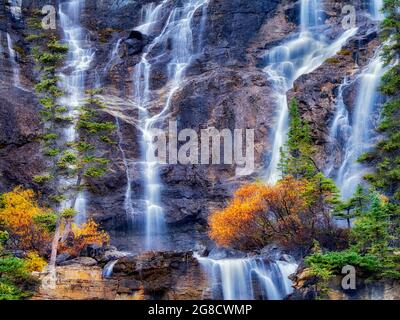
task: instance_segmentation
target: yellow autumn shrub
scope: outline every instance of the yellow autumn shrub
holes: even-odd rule
[[[25,259],[25,266],[27,271],[30,272],[41,272],[47,264],[46,260],[38,255],[38,253],[32,251],[28,253],[26,258]]]

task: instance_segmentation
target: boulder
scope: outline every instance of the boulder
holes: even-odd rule
[[[57,255],[56,262],[57,265],[59,265],[65,262],[70,259],[71,259],[71,255],[67,253],[64,253]]]
[[[78,265],[83,266],[95,266],[98,264],[96,260],[92,258],[88,257],[79,257],[74,259],[65,261],[60,263],[59,265],[62,266]]]

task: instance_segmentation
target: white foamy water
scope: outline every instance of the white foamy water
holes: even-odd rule
[[[7,38],[7,43],[8,51],[10,59],[10,63],[12,67],[13,75],[13,83],[15,87],[21,88],[20,75],[20,69],[17,60],[17,55],[14,49],[14,44],[11,37],[9,33],[8,32],[6,36]]]
[[[330,135],[331,141],[338,144],[341,149],[344,149],[343,156],[337,171],[335,173],[335,164],[331,161],[326,170],[327,175],[335,178],[337,184],[341,191],[342,197],[346,199],[350,198],[359,184],[363,182],[363,177],[369,170],[368,166],[357,161],[362,154],[374,148],[376,141],[376,134],[375,130],[381,103],[381,97],[378,91],[378,88],[385,70],[384,64],[380,56],[382,48],[378,48],[377,52],[366,67],[359,74],[354,81],[358,84],[354,89],[358,92],[353,106],[346,106],[343,100],[343,91],[349,84],[346,78],[340,87],[335,117],[331,128]],[[377,20],[381,20],[385,17],[377,14],[382,7],[382,1],[370,1],[370,8],[372,16]]]
[[[256,299],[273,300],[281,300],[293,292],[292,283],[288,277],[295,272],[298,266],[295,262],[291,263],[283,261],[269,262],[259,258],[227,259],[215,260],[206,258],[196,257],[208,276],[213,299],[218,299],[222,294],[222,299],[227,300],[252,300]]]
[[[139,119],[139,128],[142,133],[142,153],[144,157],[143,161],[145,198],[145,208],[144,229],[146,237],[146,249],[159,249],[165,246],[163,235],[166,231],[163,207],[161,201],[161,184],[158,170],[159,164],[153,160],[155,149],[153,144],[151,131],[160,127],[168,114],[173,96],[181,88],[186,68],[190,65],[193,57],[197,52],[195,44],[196,39],[192,30],[193,15],[201,9],[204,14],[204,7],[209,2],[205,0],[193,0],[184,2],[181,6],[175,7],[168,13],[164,10],[170,10],[166,5],[169,1],[164,1],[157,5],[152,3],[144,6],[142,13],[142,24],[135,29],[146,35],[152,34],[157,28],[162,15],[169,14],[163,27],[162,25],[161,31],[148,46],[134,72],[134,99],[140,110]],[[168,74],[168,80],[162,106],[156,111],[151,110],[153,101],[151,86],[151,74],[153,63],[157,63],[167,51],[171,55],[166,67]]]
[[[80,17],[85,4],[85,0],[73,0],[60,3],[59,10],[60,23],[63,33],[63,40],[68,46],[69,50],[65,70],[67,71],[60,73],[60,86],[66,94],[60,100],[60,104],[68,107],[68,116],[76,120],[78,114],[78,109],[84,102],[85,80],[87,71],[92,63],[94,57],[94,53],[90,46],[89,36],[80,24]],[[80,192],[77,197],[74,204],[74,199],[69,199],[62,204],[63,209],[73,206],[77,212],[76,221],[80,223],[86,221],[86,196],[84,192]],[[64,131],[64,138],[65,142],[72,142],[77,140],[76,121],[73,121]],[[65,190],[73,186],[77,182],[72,179],[62,179],[60,182],[62,188]]]
[[[277,110],[276,124],[273,130],[272,148],[270,160],[266,173],[266,180],[270,183],[274,183],[279,180],[281,174],[278,165],[280,161],[281,153],[281,149],[287,141],[289,111],[287,97],[287,92],[292,88],[295,81],[301,76],[312,72],[325,62],[329,58],[335,55],[347,41],[352,36],[356,33],[357,29],[353,28],[345,31],[340,37],[331,43],[328,43],[317,27],[321,24],[322,19],[319,13],[320,11],[321,1],[311,0],[301,0],[301,21],[300,32],[298,36],[274,48],[268,53],[266,58],[267,64],[265,70],[272,84],[274,91],[275,103]]]

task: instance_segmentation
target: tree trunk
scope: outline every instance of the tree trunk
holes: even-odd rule
[[[72,224],[72,220],[73,219],[70,218],[66,219],[65,229],[64,230],[61,241],[63,242],[67,239],[68,235],[71,230]],[[84,171],[79,171],[77,181],[75,185],[76,190],[79,190],[82,180],[82,172]],[[78,194],[78,192],[76,192],[73,199],[71,206],[71,208],[75,208],[75,205],[77,200]]]
[[[57,222],[54,237],[52,242],[51,251],[50,261],[49,264],[50,268],[55,268],[57,255],[59,241],[60,235],[61,222],[62,218],[60,217]]]

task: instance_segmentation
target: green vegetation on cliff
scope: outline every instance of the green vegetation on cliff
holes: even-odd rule
[[[376,145],[376,150],[363,159],[371,162],[375,165],[376,171],[372,174],[367,175],[366,178],[371,184],[392,198],[390,201],[400,205],[400,89],[400,19],[399,14],[400,0],[385,0],[383,11],[386,17],[382,24],[381,36],[385,44],[383,50],[383,57],[389,69],[384,75],[382,79],[381,91],[387,98],[387,103],[383,106],[382,119],[379,129],[385,138]]]

